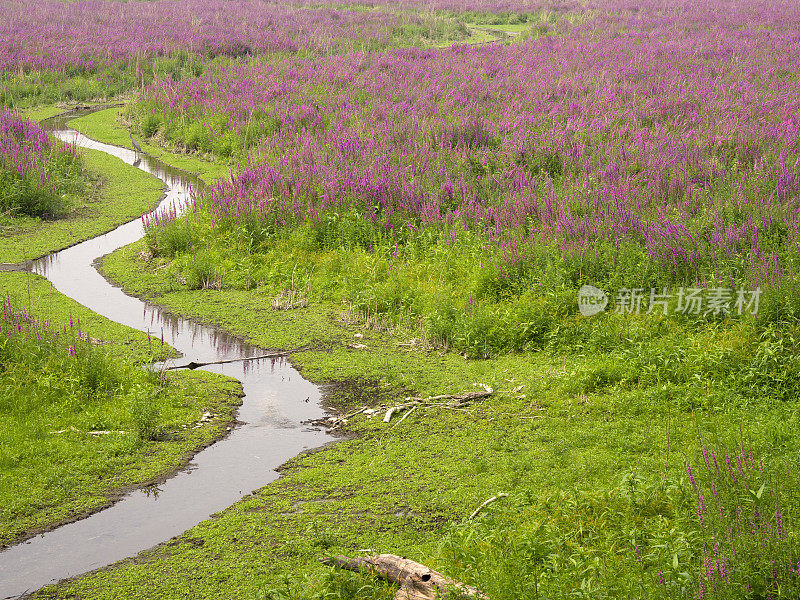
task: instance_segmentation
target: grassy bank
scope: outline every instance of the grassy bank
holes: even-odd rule
[[[97,510],[132,487],[156,480],[187,463],[192,453],[223,434],[238,405],[238,384],[221,377],[200,372],[174,373],[168,379],[142,369],[145,363],[175,353],[144,334],[106,320],[56,292],[44,278],[24,273],[0,273],[0,293],[5,301],[0,374],[0,440],[0,471],[4,483],[0,495],[0,546]],[[190,428],[207,410],[218,416],[207,427]]]
[[[111,108],[106,110],[98,111],[70,121],[69,126],[91,138],[110,144],[131,149],[130,131],[122,120],[123,108]],[[230,165],[223,161],[214,162],[207,160],[201,160],[192,154],[180,155],[170,153],[164,148],[143,140],[138,140],[145,153],[156,158],[165,160],[171,166],[196,174],[207,183],[213,182],[216,178],[225,176],[230,174]]]
[[[163,184],[155,178],[104,153],[92,150],[82,150],[81,153],[89,181],[87,188],[76,201],[69,212],[57,219],[45,219],[23,215],[7,216],[1,218],[2,243],[0,247],[0,263],[15,263],[37,258],[106,232],[121,224],[136,218],[154,207],[162,196]]]
[[[485,383],[496,391],[491,399],[459,411],[442,407],[420,408],[398,425],[359,415],[348,426],[354,437],[320,452],[294,459],[285,467],[281,479],[173,541],[116,566],[40,593],[39,597],[109,598],[118,596],[223,598],[389,598],[394,593],[362,576],[333,574],[316,562],[327,553],[358,554],[366,550],[407,555],[485,589],[495,598],[547,597],[659,597],[694,596],[707,531],[697,521],[696,502],[684,463],[703,466],[703,446],[733,455],[740,442],[774,474],[784,472],[798,453],[796,404],[764,400],[707,405],[682,401],[685,391],[673,383],[635,386],[607,375],[625,365],[607,353],[532,353],[503,355],[487,360],[466,360],[458,354],[413,348],[410,332],[373,330],[338,305],[319,303],[289,311],[272,310],[272,296],[256,291],[224,290],[189,291],[162,269],[156,271],[130,251],[113,255],[104,262],[104,270],[132,292],[145,293],[172,310],[222,325],[265,347],[311,343],[315,349],[295,355],[293,361],[310,380],[329,383],[329,402],[344,411],[365,405],[388,406],[408,396],[463,392]],[[796,518],[797,496],[785,481],[770,479],[780,491],[787,522]],[[484,499],[501,491],[511,494],[475,522],[465,519]],[[754,565],[739,563],[743,573]],[[355,340],[367,348],[352,348]]]
[[[20,114],[34,121],[41,122],[49,118],[62,114],[66,110],[54,104],[40,104],[16,111]]]

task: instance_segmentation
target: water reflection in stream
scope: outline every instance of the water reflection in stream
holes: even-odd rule
[[[198,453],[188,467],[155,488],[145,488],[134,491],[109,508],[0,552],[0,598],[14,597],[47,584],[111,564],[177,535],[278,477],[275,468],[307,448],[319,446],[333,439],[323,432],[306,426],[302,422],[323,416],[318,387],[306,381],[283,359],[257,358],[266,352],[215,328],[171,315],[123,292],[105,280],[93,266],[95,260],[142,237],[143,228],[139,218],[112,231],[34,262],[31,270],[49,279],[57,290],[107,318],[160,338],[184,354],[181,363],[229,360],[234,362],[208,365],[202,369],[239,379],[245,395],[237,416],[238,424],[227,437]],[[106,152],[165,181],[166,193],[161,208],[186,204],[192,186],[200,182],[157,161],[123,148],[102,144],[60,126],[57,120],[54,135],[79,146]]]

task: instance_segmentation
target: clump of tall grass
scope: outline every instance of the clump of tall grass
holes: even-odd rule
[[[145,241],[152,256],[174,256],[192,249],[193,229],[188,217],[179,218],[178,210],[174,205],[164,209],[157,209],[145,214],[141,218],[145,237]],[[195,211],[196,205],[192,205]]]
[[[453,524],[442,540],[435,563],[440,570],[477,586],[494,600],[509,600],[565,597],[598,598],[690,597],[693,580],[690,573],[696,560],[696,530],[682,518],[689,512],[691,497],[681,482],[649,483],[630,473],[616,486],[606,489],[562,491],[542,498],[529,491],[513,495],[506,501],[498,501],[476,519]],[[661,594],[668,579],[670,594]]]
[[[697,574],[697,597],[701,600],[716,598],[797,598],[800,593],[800,540],[796,530],[799,504],[797,475],[789,468],[781,472],[753,455],[741,442],[739,448],[729,452],[704,445],[702,449],[703,460],[694,470],[688,461],[686,467],[692,490],[696,497],[696,517],[700,526],[700,562]]]
[[[79,192],[83,187],[81,160],[74,146],[51,140],[46,131],[37,124],[7,111],[0,111],[0,213],[17,214],[49,218],[61,216],[70,209],[70,195]]]
[[[459,228],[428,228],[393,232],[374,227],[346,214],[330,215],[318,222],[271,230],[272,224],[241,218],[236,226],[218,223],[214,230],[208,230],[212,218],[200,205],[186,215],[163,214],[146,218],[147,243],[153,255],[172,260],[174,268],[190,288],[231,287],[262,290],[272,299],[291,281],[300,281],[311,298],[345,304],[366,320],[392,325],[412,324],[413,334],[438,348],[455,350],[471,358],[487,358],[506,352],[576,352],[608,356],[572,382],[576,393],[590,393],[615,384],[631,387],[671,384],[687,389],[686,397],[702,404],[709,386],[725,391],[726,401],[763,398],[790,400],[800,394],[800,320],[790,314],[775,315],[775,290],[764,290],[759,314],[697,315],[669,314],[614,314],[613,310],[588,318],[578,315],[577,296],[580,266],[560,259],[556,249],[543,246],[535,263],[504,264],[502,250],[477,233]]]
[[[158,413],[156,398],[163,387],[157,374],[115,358],[83,329],[80,319],[70,316],[67,323],[60,326],[35,316],[24,307],[17,307],[8,295],[3,301],[0,322],[0,411],[17,418],[36,410],[42,403],[58,407],[65,414],[93,407],[109,398],[118,398],[127,404],[130,423],[141,439],[151,439],[157,435]]]

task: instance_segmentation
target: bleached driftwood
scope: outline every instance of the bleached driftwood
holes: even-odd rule
[[[385,579],[399,584],[400,588],[394,596],[394,600],[425,600],[446,599],[451,591],[456,591],[462,596],[483,600],[488,600],[487,596],[475,588],[453,580],[417,562],[398,556],[390,554],[351,558],[340,556],[331,557],[320,560],[325,564],[353,571],[371,572]]]
[[[363,412],[368,411],[372,414],[385,411],[383,422],[388,424],[393,417],[401,411],[421,407],[437,407],[457,410],[462,409],[472,402],[478,401],[492,396],[493,392],[491,388],[486,387],[481,391],[449,395],[441,395],[424,398],[418,397],[408,397],[404,403],[395,405],[370,407],[364,406],[344,416],[336,417],[329,417],[307,421],[308,424],[324,426],[329,433],[347,423],[348,419]],[[412,411],[408,410],[395,426],[409,415]]]
[[[399,421],[393,425],[390,429],[392,429],[396,427],[402,423],[408,416],[416,410],[417,406],[415,405],[405,412],[405,414],[401,417]]]
[[[425,398],[413,397],[406,398],[406,403],[393,406],[388,409],[384,418],[384,422],[388,423],[394,414],[404,409],[420,406],[444,406],[448,408],[461,408],[472,402],[490,397],[493,393],[491,389],[478,392],[469,392],[453,395],[445,395],[433,396]],[[451,400],[445,404],[444,400]]]
[[[492,503],[501,498],[508,497],[508,493],[498,493],[498,494],[490,498],[485,501],[471,514],[469,518],[473,519],[487,506]]]
[[[399,406],[396,406],[389,408],[386,413],[383,420],[384,423],[389,423],[394,413],[401,409],[401,407]]]

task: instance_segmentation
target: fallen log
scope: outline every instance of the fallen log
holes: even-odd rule
[[[255,356],[204,362],[198,362],[192,361],[186,364],[164,367],[165,370],[174,370],[183,369],[194,370],[198,368],[210,365],[225,364],[236,362],[243,362],[253,360],[260,360],[265,359],[280,358],[288,356],[292,353],[301,352],[307,350],[310,346],[305,346],[292,350],[264,354]]]
[[[385,579],[399,584],[400,588],[394,596],[394,600],[427,600],[446,599],[451,591],[457,592],[460,596],[484,600],[488,600],[487,596],[475,588],[453,580],[417,562],[391,554],[351,558],[340,556],[335,556],[321,559],[321,563],[353,571],[371,572]]]

